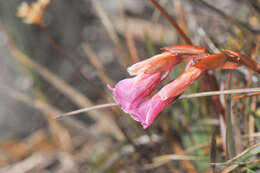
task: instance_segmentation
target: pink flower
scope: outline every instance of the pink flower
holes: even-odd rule
[[[137,63],[128,68],[129,74],[133,76],[137,75],[136,77],[125,79],[116,84],[115,88],[109,87],[113,92],[114,99],[126,113],[130,114],[132,118],[141,123],[144,128],[146,128],[150,126],[161,111],[170,103],[174,101],[197,79],[207,70],[219,68],[226,69],[234,69],[238,67],[242,64],[252,67],[253,70],[259,72],[258,64],[250,59],[250,63],[242,63],[249,61],[249,58],[237,52],[230,50],[224,50],[224,53],[212,54],[210,55],[206,49],[201,47],[188,45],[182,45],[178,46],[172,46],[164,48],[164,52],[162,54],[156,55],[146,60]],[[152,94],[160,84],[169,74],[172,68],[183,61],[189,61],[183,73],[176,79],[170,82],[156,93]]]
[[[175,100],[178,96],[184,92],[187,87],[191,84],[204,72],[195,66],[191,66],[191,62],[187,66],[187,70],[176,79],[171,82],[165,86],[157,93],[153,95],[152,94],[160,84],[168,75],[173,67],[180,63],[186,59],[193,59],[188,57],[182,58],[182,54],[178,52],[179,50],[185,53],[183,55],[193,55],[194,51],[190,53],[186,50],[190,46],[184,47],[175,47],[170,47],[166,48],[166,52],[152,57],[152,58],[139,62],[128,68],[128,72],[132,75],[138,75],[135,77],[122,80],[116,84],[115,88],[109,87],[113,92],[113,95],[115,100],[121,107],[126,113],[130,114],[131,117],[142,124],[143,127],[146,128],[150,126],[161,111],[170,103]],[[202,57],[206,56],[205,52],[194,52],[198,57]],[[177,49],[177,53],[173,53],[170,51],[176,51]]]
[[[203,74],[204,70],[201,70],[193,66],[191,66],[187,71],[182,74],[175,80],[174,80],[165,86],[158,92],[152,97],[149,97],[151,93],[155,90],[163,79],[160,72],[153,74],[141,74],[135,77],[122,80],[113,88],[110,87],[113,92],[114,98],[124,111],[129,114],[132,118],[141,123],[144,128],[146,128],[152,124],[154,120],[157,116],[167,105],[173,101],[188,88],[188,86],[194,82],[199,76]]]
[[[146,103],[149,99],[149,95],[155,90],[163,79],[160,72],[152,74],[146,74],[142,73],[135,77],[122,80],[116,84],[115,88],[108,87],[113,91],[113,95],[116,102],[120,104],[121,108],[127,113],[131,115],[132,118],[139,122],[143,124],[143,122],[147,121],[146,112],[147,112],[146,107]],[[144,125],[143,125],[145,129],[148,126]]]

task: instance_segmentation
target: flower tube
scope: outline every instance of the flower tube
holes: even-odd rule
[[[161,74],[159,71],[158,73],[152,74],[146,74],[142,73],[135,77],[122,80],[118,83],[116,84],[115,88],[109,87],[113,92],[113,95],[115,100],[121,107],[126,113],[130,114],[133,119],[142,123],[145,119],[145,110],[142,109],[144,108],[142,105],[148,98],[151,93],[156,89],[162,80]]]

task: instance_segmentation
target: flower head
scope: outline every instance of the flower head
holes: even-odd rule
[[[199,68],[195,66],[193,61],[190,61],[187,65],[184,72],[176,79],[171,82],[165,86],[158,92],[154,94],[154,92],[161,82],[163,80],[167,77],[173,67],[182,62],[187,60],[191,60],[195,58],[202,59],[209,55],[205,49],[195,46],[174,46],[170,47],[164,48],[165,52],[154,56],[146,60],[137,63],[128,68],[129,75],[136,75],[136,77],[130,78],[125,79],[116,84],[115,88],[109,87],[113,92],[113,95],[115,100],[121,107],[126,113],[130,114],[131,117],[142,124],[143,127],[146,128],[150,126],[161,111],[170,103],[177,99],[179,95],[181,95],[189,85],[193,83],[199,76],[203,74],[204,70]]]
[[[26,2],[22,2],[20,6],[18,7],[17,16],[23,18],[24,22],[28,24],[37,24],[41,25],[43,21],[42,22],[42,18],[44,10],[48,4],[49,4],[50,0],[38,0],[38,1],[31,4],[31,6],[29,6]]]
[[[160,72],[152,74],[146,74],[142,73],[135,77],[122,80],[113,88],[109,87],[113,92],[114,98],[124,111],[129,114],[132,118],[141,123],[144,128],[146,128],[151,125],[154,120],[157,116],[167,105],[173,101],[191,84],[201,75],[203,74],[204,70],[199,69],[194,66],[192,66],[177,78],[162,88],[161,90],[151,97],[150,96],[153,91],[157,88],[160,83],[164,78],[162,76]]]
[[[245,56],[236,52],[229,50],[224,50],[224,53],[212,54],[211,56],[206,49],[196,46],[185,45],[183,46],[172,46],[164,48],[165,52],[161,54],[153,56],[151,58],[137,63],[128,68],[129,75],[137,75],[136,77],[125,79],[119,82],[114,88],[109,87],[113,92],[115,101],[120,104],[121,108],[133,118],[141,123],[144,128],[146,128],[151,125],[160,112],[170,103],[174,101],[197,79],[207,70],[219,68],[224,69],[234,69],[238,67],[242,64],[244,64],[257,72],[260,71],[259,64]],[[170,82],[156,93],[152,94],[160,84],[160,82],[166,78],[170,72],[172,68],[183,61],[189,61],[189,62],[181,75],[174,80]]]

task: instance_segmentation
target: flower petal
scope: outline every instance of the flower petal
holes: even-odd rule
[[[169,52],[164,52],[164,53],[157,55],[154,56],[150,58],[137,63],[131,66],[127,69],[129,73],[131,76],[136,75],[143,73],[152,74],[152,73],[161,72],[171,69],[174,66],[180,63],[183,60],[178,56],[176,56]]]
[[[173,81],[168,84],[161,89],[158,93],[162,100],[166,100],[170,98],[173,98],[179,95],[185,91],[188,87],[190,85],[199,77],[203,74],[204,70],[202,70],[194,66],[191,66],[188,70],[183,73],[177,78]]]
[[[153,122],[154,120],[165,107],[166,106],[174,100],[174,98],[171,98],[166,100],[162,100],[160,96],[158,95],[154,95],[152,98],[144,102],[137,108],[135,113],[138,113],[138,116],[146,117],[145,118],[141,123],[144,129],[145,129],[150,126]]]
[[[146,115],[142,114],[135,113],[140,104],[146,100],[148,96],[152,93],[160,83],[162,79],[161,78],[161,73],[149,74],[144,74],[144,73],[132,78],[128,78],[121,81],[113,88],[112,89],[115,101],[119,104],[124,111],[129,114],[136,120],[140,122],[144,121],[145,120],[145,116]],[[141,109],[137,111],[143,112],[145,111],[141,110]]]

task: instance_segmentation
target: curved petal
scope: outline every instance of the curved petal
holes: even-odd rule
[[[164,53],[157,55],[154,56],[150,58],[137,63],[131,66],[127,69],[130,75],[132,76],[137,75],[143,73],[151,74],[153,73],[162,72],[172,68],[174,66],[180,63],[183,60],[178,56],[176,56],[169,52],[164,52]]]
[[[188,87],[190,85],[199,77],[203,74],[204,70],[202,70],[194,66],[191,66],[188,70],[183,73],[177,78],[162,88],[158,93],[162,100],[166,100],[170,98],[173,98],[179,95],[185,91]]]
[[[123,80],[116,84],[115,88],[109,88],[113,91],[113,95],[115,100],[121,107],[125,112],[129,114],[136,120],[140,122],[144,121],[145,119],[145,115],[141,113],[139,114],[135,112],[139,112],[137,111],[143,112],[143,110],[137,110],[143,102],[148,99],[149,95],[156,89],[162,80],[161,75],[161,73],[149,74],[144,74],[144,73],[132,78],[128,78]]]

